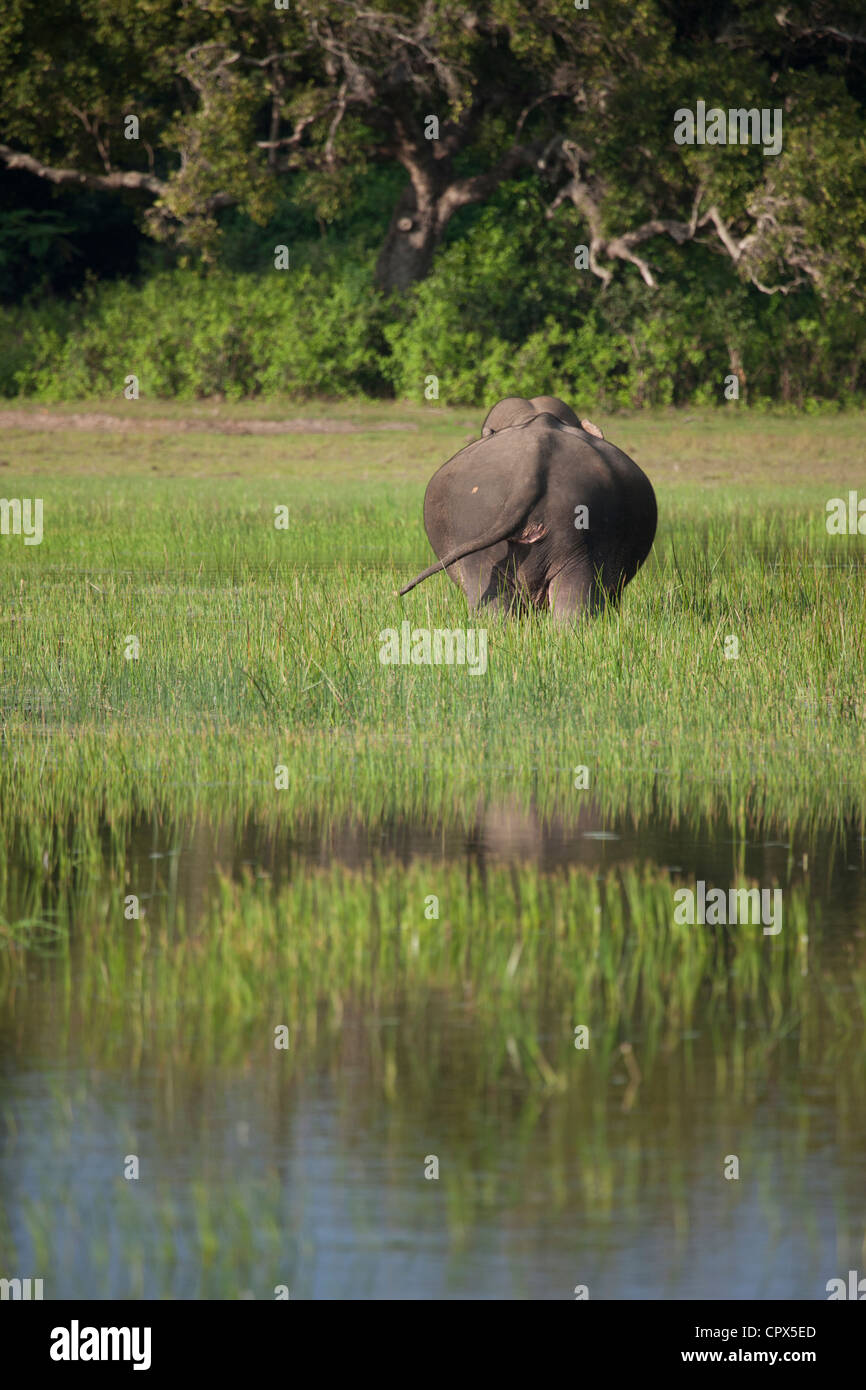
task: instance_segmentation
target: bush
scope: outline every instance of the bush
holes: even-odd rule
[[[559,394],[587,412],[639,406],[723,403],[725,378],[736,372],[743,397],[754,404],[778,401],[809,410],[826,401],[856,404],[866,388],[866,339],[862,312],[841,303],[825,306],[811,294],[767,296],[739,281],[727,260],[704,247],[653,241],[647,251],[658,283],[649,289],[633,269],[619,270],[609,287],[574,266],[575,225],[566,215],[549,220],[536,188],[516,183],[504,187],[490,204],[455,220],[428,279],[387,303],[373,287],[374,251],[356,239],[317,243],[300,269],[239,271],[224,266],[207,274],[187,269],[157,270],[139,285],[129,281],[89,282],[75,301],[54,300],[0,310],[0,393],[54,401],[121,394],[125,378],[133,372],[148,397],[379,396],[389,393],[421,401],[427,376],[436,375],[443,403],[485,406],[505,395]]]
[[[337,277],[309,271],[240,275],[217,272],[207,276],[183,269],[160,273],[138,286],[125,282],[89,286],[75,303],[74,311],[56,304],[53,312],[15,309],[0,313],[0,389],[7,395],[21,394],[49,401],[121,394],[126,375],[136,374],[143,395],[183,399],[221,394],[230,399],[275,393],[345,395],[381,393],[384,388],[380,367],[382,343],[378,319],[381,304],[372,291],[370,267],[350,266]]]

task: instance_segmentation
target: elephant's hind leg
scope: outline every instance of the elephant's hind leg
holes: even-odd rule
[[[498,613],[514,615],[523,611],[527,606],[518,581],[514,558],[506,548],[504,552],[496,561],[491,562],[491,551],[480,552],[459,562],[461,584],[466,594],[471,609],[476,610],[482,608]],[[496,552],[501,550],[497,545]]]
[[[606,600],[605,592],[588,564],[562,569],[549,584],[547,594],[548,604],[555,621],[563,623],[574,622],[584,616],[594,616],[604,608]]]

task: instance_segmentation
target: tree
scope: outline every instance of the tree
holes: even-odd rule
[[[143,194],[154,202],[148,223],[157,234],[178,233],[205,253],[215,234],[218,209],[237,201],[258,217],[266,215],[275,179],[287,171],[305,171],[305,193],[325,217],[344,204],[371,161],[396,160],[408,175],[378,256],[377,281],[384,290],[403,289],[427,273],[436,247],[456,210],[481,201],[517,171],[542,166],[570,108],[587,109],[609,91],[619,54],[630,47],[649,52],[656,23],[652,5],[613,0],[597,13],[571,11],[558,0],[536,0],[531,9],[512,0],[490,0],[471,6],[446,0],[370,0],[362,9],[347,0],[295,0],[289,10],[276,10],[271,0],[207,0],[195,10],[185,7],[177,24],[171,0],[80,0],[49,25],[32,0],[14,0],[0,30],[0,97],[18,104],[19,116],[10,128],[20,145],[0,145],[6,163],[55,182]],[[134,167],[135,151],[116,155],[120,122],[132,105],[146,109],[148,168]],[[29,106],[38,87],[48,99],[43,120]]]
[[[176,6],[169,0],[64,0],[48,9],[37,0],[10,0],[0,13],[0,99],[5,115],[0,156],[9,168],[27,171],[59,187],[80,187],[136,197],[148,206],[147,226],[157,236],[175,235],[203,251],[212,242],[218,209],[246,200],[255,206],[255,150],[238,145],[254,99],[253,84],[228,80],[214,50],[223,51],[230,29],[220,6]],[[137,119],[137,131],[128,124],[130,115]]]
[[[66,0],[49,12],[33,0],[9,0],[0,17],[0,102],[11,114],[0,158],[57,184],[77,184],[144,199],[148,229],[212,255],[222,209],[236,203],[259,221],[266,220],[281,178],[300,175],[299,193],[325,221],[346,207],[372,162],[397,162],[407,177],[384,233],[375,275],[381,289],[402,291],[424,276],[453,216],[519,174],[544,180],[553,217],[571,207],[575,238],[587,240],[590,270],[604,285],[630,265],[650,290],[658,278],[650,257],[653,240],[706,241],[764,293],[786,293],[808,284],[824,295],[863,288],[862,215],[866,198],[863,152],[866,47],[857,17],[858,0],[801,0],[781,8],[772,0],[724,0],[709,9],[681,0],[609,0],[581,11],[560,0],[297,0],[279,11],[273,0],[203,0],[177,9],[173,0]],[[785,141],[774,155],[753,144],[677,144],[674,113],[702,102],[726,111],[781,111]],[[139,117],[140,141],[123,140],[123,122],[131,112]]]

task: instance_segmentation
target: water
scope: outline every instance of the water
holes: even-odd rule
[[[573,824],[543,824],[531,807],[480,807],[476,823],[459,829],[396,822],[370,829],[344,824],[280,831],[253,824],[139,821],[118,839],[104,826],[101,857],[61,888],[21,859],[11,861],[2,911],[8,921],[52,910],[70,924],[70,943],[7,961],[0,983],[0,1189],[0,1276],[44,1278],[46,1298],[273,1298],[278,1288],[295,1298],[571,1298],[586,1285],[592,1298],[823,1299],[827,1280],[865,1267],[863,1150],[866,1143],[862,1033],[852,1026],[866,963],[864,843],[855,828],[814,833],[807,842],[770,827],[743,844],[725,824],[603,821],[591,807]],[[278,1017],[261,976],[242,965],[256,938],[239,936],[230,968],[262,992],[243,1004],[244,1026],[218,1033],[204,1006],[209,983],[172,1001],[172,982],[184,952],[195,952],[223,874],[271,894],[311,869],[381,875],[382,865],[427,866],[434,884],[442,865],[515,874],[515,897],[526,890],[526,868],[555,882],[571,869],[606,877],[636,866],[671,882],[727,885],[742,875],[804,899],[808,916],[802,971],[750,983],[747,957],[702,982],[692,1018],[659,1026],[639,992],[615,1015],[594,1017],[590,1050],[574,1049],[554,970],[537,978],[538,1023],[523,1036],[519,1017],[498,1030],[509,1000],[452,972],[380,964],[368,988],[347,988],[338,977],[281,1054],[269,1041]],[[109,904],[135,887],[146,916],[118,927]],[[329,912],[326,895],[305,922],[286,921],[285,931],[311,934],[315,962],[317,918]],[[127,947],[138,934],[146,935],[153,975]],[[121,931],[127,942],[100,960],[99,944]],[[546,1079],[527,1060],[536,1045],[551,1076]],[[766,937],[761,951],[781,952],[785,943]],[[732,1156],[739,1160],[739,1178],[725,1178]]]

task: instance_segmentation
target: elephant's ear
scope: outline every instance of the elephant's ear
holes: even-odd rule
[[[604,436],[601,429],[588,419],[581,419],[581,427],[586,433],[603,440]]]

